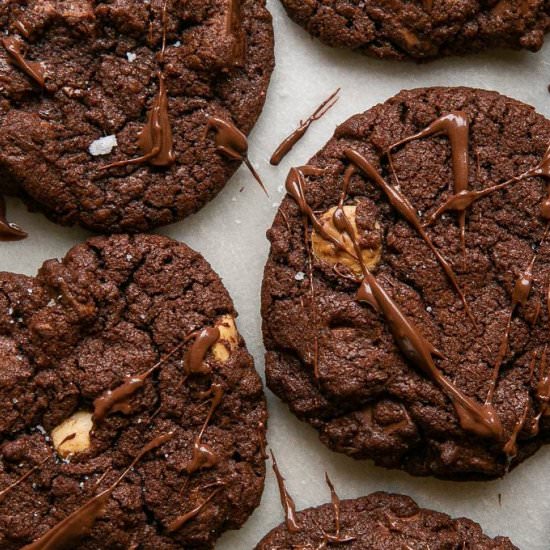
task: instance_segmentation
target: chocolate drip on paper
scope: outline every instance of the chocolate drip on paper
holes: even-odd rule
[[[209,411],[202,427],[194,443],[193,449],[193,453],[191,461],[186,467],[187,474],[191,474],[201,469],[214,467],[219,462],[219,458],[209,445],[202,443],[202,439],[206,430],[215,411],[218,407],[223,399],[224,391],[221,385],[217,384],[212,384],[211,389],[213,395]]]
[[[469,167],[469,122],[466,113],[460,111],[447,114],[437,119],[425,129],[390,146],[388,154],[391,158],[391,150],[401,146],[414,140],[420,139],[434,135],[443,134],[447,135],[451,145],[452,155],[452,165],[455,195],[468,191]],[[465,233],[466,211],[462,209],[459,213],[460,234],[462,251],[465,252]],[[431,10],[432,4],[430,0],[429,5],[425,2],[425,8]]]
[[[297,519],[295,504],[292,498],[285,487],[285,480],[279,469],[273,452],[271,451],[273,469],[277,480],[281,502],[285,515],[285,524],[289,533],[297,533],[301,529]]]
[[[6,217],[6,205],[4,197],[0,195],[0,241],[15,241],[24,239],[29,235],[16,224],[8,221]]]
[[[243,161],[266,195],[268,195],[267,190],[259,175],[248,158],[248,141],[245,135],[233,124],[218,117],[208,117],[204,138],[206,139],[210,131],[214,132],[216,149],[219,153],[232,160]]]
[[[339,207],[334,214],[334,224],[339,231],[347,233],[355,249],[355,256],[365,276],[356,298],[361,301],[370,301],[374,300],[389,326],[396,343],[404,355],[408,359],[433,380],[449,398],[453,404],[462,428],[483,437],[493,438],[499,441],[503,439],[503,427],[494,408],[490,405],[479,404],[462,392],[439,371],[434,362],[433,357],[442,357],[441,353],[425,338],[413,322],[401,310],[368,269],[362,258],[361,251],[350,222],[343,208]],[[304,176],[296,169],[291,169],[287,182],[287,192],[293,197],[303,214],[307,215],[312,225],[321,236],[340,250],[347,250],[343,242],[326,231],[305,199]],[[359,160],[363,158],[352,150],[351,157]]]
[[[331,535],[323,531],[325,542],[332,544],[338,544],[350,542],[356,540],[356,537],[348,536],[344,536],[341,534],[340,513],[340,500],[330,479],[327,473],[325,473],[325,479],[331,493],[331,502],[333,507],[335,519],[335,533]]]
[[[155,438],[138,453],[127,468],[111,486],[91,499],[48,531],[37,540],[29,545],[24,546],[22,550],[62,550],[76,548],[75,544],[82,537],[89,533],[98,518],[102,515],[113,492],[138,462],[142,459],[144,455],[169,441],[174,436],[172,431]]]
[[[339,98],[337,96],[341,89],[339,88],[331,95],[315,110],[313,114],[304,121],[300,121],[299,127],[290,134],[278,147],[271,157],[270,162],[272,165],[277,166],[283,159],[302,138],[310,127],[312,123],[318,120],[326,114],[337,102]]]
[[[167,527],[167,531],[170,533],[176,532],[181,529],[184,525],[194,518],[200,514],[200,513],[212,500],[222,489],[224,484],[221,485],[211,492],[211,493],[204,501],[188,512],[180,516],[171,522]]]
[[[47,457],[42,461],[36,465],[25,473],[14,482],[10,485],[4,489],[0,490],[0,503],[2,503],[7,494],[21,484],[33,474],[40,469],[40,467],[48,461],[52,457]]]
[[[39,62],[32,62],[25,59],[21,51],[19,41],[13,37],[5,37],[1,39],[2,45],[6,51],[12,64],[16,66],[22,71],[38,85],[43,89],[45,86],[45,80],[44,69]]]
[[[437,249],[423,227],[421,222],[413,206],[405,196],[393,186],[389,185],[369,161],[355,150],[347,148],[344,152],[345,156],[362,172],[380,188],[385,194],[393,208],[413,227],[428,246],[433,253],[462,302],[466,313],[474,325],[478,325],[472,313],[454,272],[450,264]]]

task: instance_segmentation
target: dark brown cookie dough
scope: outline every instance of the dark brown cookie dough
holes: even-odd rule
[[[265,473],[264,456],[266,410],[261,381],[234,323],[236,313],[228,293],[205,259],[186,246],[162,236],[121,236],[94,238],[72,249],[62,261],[48,260],[35,278],[7,273],[0,274],[0,403],[0,547],[4,550],[18,550],[62,530],[65,537],[76,514],[86,533],[52,542],[47,548],[78,548],[82,550],[211,548],[222,531],[239,528],[260,501]],[[135,468],[122,475],[137,457]],[[29,549],[44,548],[40,542]]]
[[[390,550],[403,549],[418,550],[426,548],[437,550],[472,548],[483,550],[513,550],[517,548],[505,537],[491,538],[485,535],[478,524],[466,518],[453,519],[445,514],[421,508],[408,496],[378,492],[365,497],[341,501],[339,513],[339,539],[351,539],[340,547],[352,550]],[[284,523],[274,529],[261,540],[255,550],[312,550],[335,546],[330,543],[337,531],[335,503],[307,509],[296,513],[300,529],[296,532],[290,532]]]
[[[241,149],[232,159],[216,146],[216,127],[208,129],[209,119],[222,120],[248,135],[262,108],[274,62],[271,18],[263,0],[123,0],[109,1],[13,0],[0,3],[0,191],[19,195],[28,205],[61,224],[79,224],[100,232],[140,231],[177,221],[196,211],[217,194],[240,164],[239,159],[247,152]],[[104,169],[111,164],[143,158],[135,164]]]
[[[549,286],[550,282],[550,204],[547,188],[550,171],[550,122],[526,105],[496,93],[465,88],[435,88],[406,91],[339,126],[332,140],[310,161],[311,166],[291,171],[286,185],[289,191],[268,234],[272,246],[265,272],[262,295],[267,384],[302,419],[314,426],[328,447],[359,459],[370,458],[381,466],[403,469],[413,474],[457,479],[498,477],[535,452],[550,434]],[[421,131],[427,134],[390,149],[392,145]],[[440,212],[442,205],[456,209],[470,205],[466,210]],[[464,244],[460,233],[464,219]],[[363,267],[357,260],[360,249]]]
[[[328,45],[343,47],[380,58],[427,60],[453,54],[462,54],[481,51],[491,47],[501,47],[536,51],[542,47],[545,32],[550,28],[550,2],[546,0],[537,0],[530,2],[518,2],[507,0],[398,0],[390,2],[379,0],[368,0],[364,2],[348,0],[281,0],[291,18]]]

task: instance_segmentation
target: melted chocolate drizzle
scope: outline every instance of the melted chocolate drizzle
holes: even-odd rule
[[[191,347],[186,354],[184,362],[184,370],[187,375],[194,374],[210,374],[210,368],[206,365],[204,363],[206,355],[211,348],[217,343],[220,338],[220,332],[218,328],[214,327],[208,327],[194,334],[195,339]]]
[[[221,485],[211,492],[211,493],[204,501],[188,512],[181,515],[170,523],[167,527],[167,531],[171,533],[179,531],[183,526],[191,520],[198,516],[201,512],[223,488],[224,484],[222,483]]]
[[[45,80],[44,69],[40,62],[33,62],[26,60],[22,54],[20,47],[20,43],[15,37],[5,37],[1,39],[2,45],[8,54],[12,64],[16,66],[43,89],[45,86]]]
[[[186,467],[187,474],[191,474],[201,469],[211,468],[219,462],[219,458],[209,445],[202,443],[202,439],[210,421],[215,411],[223,399],[224,391],[221,385],[217,384],[212,384],[211,389],[213,396],[208,414],[198,435],[194,442],[192,460]]]
[[[28,235],[24,230],[20,228],[17,224],[9,222],[6,217],[6,205],[4,197],[0,195],[0,241],[13,241],[25,239]]]
[[[331,493],[331,500],[334,512],[335,520],[335,535],[330,535],[323,531],[324,541],[329,544],[339,544],[355,541],[357,537],[345,536],[341,535],[340,512],[340,500],[330,479],[327,473],[325,473],[325,479]]]
[[[0,503],[2,503],[7,494],[21,484],[33,474],[40,469],[40,467],[52,458],[48,456],[43,460],[25,473],[14,482],[4,489],[0,491]]]
[[[144,455],[169,441],[174,436],[172,431],[155,438],[144,447],[136,456],[127,468],[111,486],[91,499],[48,531],[33,543],[24,546],[22,550],[62,550],[75,547],[75,542],[90,531],[98,517],[103,513],[110,498],[117,486],[121,483],[136,464],[142,459]]]
[[[389,185],[369,161],[359,153],[352,149],[347,149],[343,152],[349,160],[384,192],[391,205],[417,232],[433,253],[462,302],[466,313],[474,325],[478,325],[471,311],[464,294],[460,287],[456,276],[450,264],[437,249],[426,232],[413,206],[405,196],[393,186]]]
[[[107,165],[100,168],[100,170],[107,170],[112,168],[143,164],[147,162],[153,166],[164,167],[168,167],[174,164],[175,160],[175,154],[173,148],[173,137],[170,124],[168,112],[168,97],[165,84],[164,75],[159,72],[159,88],[148,115],[146,123],[138,138],[138,143],[143,154],[142,156],[132,159],[115,162]]]
[[[469,167],[469,159],[468,155],[469,147],[469,122],[466,113],[460,111],[456,111],[445,115],[439,118],[423,130],[415,134],[397,142],[389,147],[388,155],[391,161],[391,151],[395,148],[399,147],[414,140],[420,139],[434,135],[445,134],[450,141],[452,153],[452,166],[454,182],[454,190],[455,194],[460,194],[468,191]],[[460,210],[459,215],[461,246],[464,253],[465,249],[465,230],[466,214],[465,210]],[[424,6],[431,11],[431,1],[428,6]]]
[[[337,102],[339,98],[337,96],[340,91],[339,87],[335,92],[328,97],[314,112],[313,114],[304,121],[300,121],[299,127],[295,130],[287,137],[283,141],[278,147],[270,159],[270,163],[275,166],[279,165],[283,159],[302,138],[313,123],[323,117]]]
[[[271,450],[271,453],[273,468],[277,481],[280,494],[281,503],[285,513],[285,522],[287,529],[290,533],[296,533],[300,531],[300,525],[298,524],[296,512],[295,503],[285,487],[285,480],[279,469],[273,452]]]
[[[225,30],[228,36],[233,39],[232,52],[232,64],[237,67],[242,67],[245,63],[246,43],[244,34],[241,27],[241,0],[227,0],[227,8]]]
[[[250,161],[248,157],[248,141],[245,135],[233,124],[218,117],[210,116],[207,121],[204,137],[206,139],[211,130],[214,132],[216,149],[219,153],[232,160],[243,161],[266,195],[268,195],[267,190],[262,180]]]

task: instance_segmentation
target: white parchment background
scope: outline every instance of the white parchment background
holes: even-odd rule
[[[239,327],[263,377],[263,354],[259,308],[259,295],[263,268],[268,250],[265,232],[270,225],[283,192],[282,187],[288,167],[305,163],[331,136],[336,125],[350,116],[385,100],[402,89],[433,85],[464,85],[495,90],[533,105],[550,119],[550,41],[539,54],[500,52],[445,60],[421,66],[373,60],[348,52],[330,49],[315,41],[287,18],[277,0],[268,0],[275,22],[277,64],[263,114],[251,137],[250,156],[266,180],[271,196],[267,200],[243,167],[219,196],[198,214],[185,221],[163,229],[162,233],[187,243],[202,253],[224,280],[240,312]],[[404,473],[389,471],[330,452],[319,442],[313,429],[295,419],[271,393],[267,391],[270,415],[268,437],[299,509],[329,501],[329,492],[324,483],[324,472],[328,471],[341,497],[357,497],[379,489],[409,494],[422,505],[457,516],[467,516],[481,523],[487,533],[507,535],[523,550],[549,550],[550,544],[550,448],[542,450],[500,482],[455,483],[412,477]],[[18,201],[8,201],[10,220],[20,223],[31,235],[23,242],[0,244],[0,269],[31,274],[48,258],[62,257],[70,247],[89,236],[85,231],[58,227],[39,215],[28,213]],[[281,522],[283,517],[273,476],[270,468],[261,506],[240,531],[225,534],[216,547],[220,550],[250,550],[268,530]],[[270,168],[266,161],[275,147],[286,134],[337,86],[342,88],[340,101],[326,117],[314,125],[304,139],[278,168]]]

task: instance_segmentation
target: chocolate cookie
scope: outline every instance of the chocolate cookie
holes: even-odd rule
[[[479,2],[450,0],[422,0],[385,2],[380,0],[361,2],[350,0],[281,0],[291,18],[328,45],[343,47],[381,58],[427,60],[449,55],[478,52],[490,47],[501,47],[537,51],[543,45],[544,35],[550,28],[550,2],[546,0],[536,0],[528,3],[505,0],[483,0]]]
[[[0,547],[4,550],[77,548],[81,550],[211,548],[223,530],[240,528],[260,500],[265,475],[264,454],[266,411],[261,382],[236,326],[234,305],[218,277],[202,257],[184,245],[162,236],[120,236],[93,239],[72,249],[62,261],[46,261],[35,278],[7,273],[0,274],[0,346],[2,350],[0,372]]]
[[[460,479],[500,476],[537,450],[550,434],[550,358],[548,354],[550,315],[550,198],[546,187],[550,176],[550,122],[526,105],[493,92],[462,88],[435,88],[406,91],[339,126],[332,140],[306,166],[290,170],[286,185],[288,193],[268,234],[272,246],[263,283],[263,311],[267,385],[288,404],[293,412],[319,430],[322,441],[337,451],[416,474]]]
[[[478,524],[466,518],[453,519],[445,514],[420,508],[410,497],[379,492],[361,498],[339,501],[334,492],[332,503],[301,511],[296,514],[296,526],[292,527],[284,523],[268,533],[256,547],[256,550],[311,550],[330,547],[340,542],[342,547],[351,550],[392,550],[400,548],[413,550],[428,548],[434,550],[472,548],[479,550],[512,550],[516,548],[508,538],[502,537],[491,538],[485,535]]]
[[[84,0],[69,3],[55,0],[11,0],[0,5],[0,193],[18,194],[30,207],[41,211],[60,224],[80,224],[95,231],[113,232],[146,230],[181,219],[198,210],[219,192],[247,154],[246,136],[262,110],[274,61],[271,17],[263,0],[116,0],[108,2]]]

